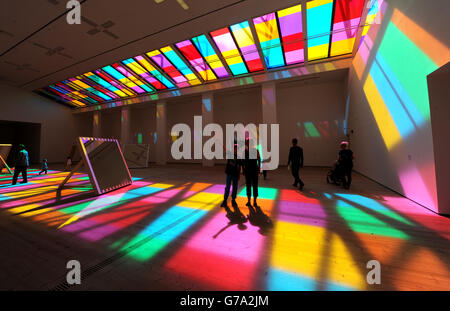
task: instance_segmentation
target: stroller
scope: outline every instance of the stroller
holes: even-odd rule
[[[339,160],[336,160],[332,168],[327,174],[326,180],[327,178],[327,183],[331,183],[339,186],[344,185],[344,179],[342,166],[339,162]]]

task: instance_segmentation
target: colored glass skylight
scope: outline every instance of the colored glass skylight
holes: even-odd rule
[[[288,65],[303,62],[304,60],[303,32],[302,21],[301,4],[282,10],[278,11],[277,14],[279,22],[284,53],[287,66]]]
[[[244,59],[250,72],[260,71],[264,69],[257,48],[248,22],[246,21],[230,26],[231,31],[234,37]]]
[[[119,99],[120,97],[115,93],[111,91],[107,88],[100,85],[96,83],[84,76],[80,75],[81,76],[76,76],[76,79],[91,87],[92,87],[96,90],[101,92],[109,97],[113,99]]]
[[[351,53],[354,48],[365,0],[312,0],[238,23],[170,45],[104,67],[54,84],[38,91],[71,105],[77,106],[90,105],[171,89],[193,86],[231,76],[235,76],[306,62],[305,55],[312,61]],[[362,33],[361,43],[378,11],[378,0],[370,0],[370,7]],[[307,43],[308,53],[304,50]]]
[[[70,81],[71,85],[76,86],[81,91],[88,92],[98,97],[99,97],[99,99],[95,99],[99,101],[110,100],[114,98],[107,95],[84,82],[74,78],[71,78],[67,80]]]
[[[372,23],[373,23],[378,12],[378,0],[372,0],[370,9],[369,10],[363,30],[360,42],[360,46],[369,29]]]
[[[141,77],[143,79],[149,83],[158,90],[166,89],[167,87],[154,77],[146,70],[140,65],[139,65],[137,61],[131,58],[123,61],[121,62],[130,70]]]
[[[167,46],[160,49],[163,53],[174,65],[186,78],[189,81],[190,85],[196,85],[201,84],[201,82],[188,66],[178,55],[170,46]]]
[[[336,0],[335,7],[333,30],[331,47],[330,56],[335,56],[350,53],[352,52],[356,35],[358,31],[358,26],[360,22],[361,15],[364,5],[365,0],[355,0],[351,1],[351,6],[349,0]]]
[[[175,44],[176,46],[187,60],[189,61],[192,66],[200,75],[204,81],[216,80],[217,78],[216,76],[207,63],[200,54],[197,49],[190,40],[186,40]]]
[[[150,52],[146,53],[148,57],[167,74],[172,78],[178,87],[186,87],[190,85],[188,82],[187,78],[183,76],[181,72],[175,68],[175,67],[159,50],[155,50]]]
[[[259,39],[264,58],[268,68],[273,68],[283,66],[285,65],[278,28],[277,21],[275,13],[270,13],[260,17],[254,18],[253,21],[258,38]]]
[[[104,73],[102,70],[95,70],[94,72],[103,79],[129,96],[132,96],[136,94],[136,93],[127,88],[126,86],[113,79],[113,78],[106,74],[106,70]],[[112,67],[111,70],[114,70]]]
[[[236,75],[248,73],[246,66],[239,52],[233,37],[229,30],[227,26],[223,28],[212,32],[210,34],[230,69],[233,75]]]
[[[123,90],[121,90],[107,81],[109,79],[106,79],[106,80],[92,72],[88,72],[83,75],[86,77],[105,88],[121,97],[125,97],[129,96],[129,94]]]
[[[307,3],[307,29],[308,39],[308,60],[314,60],[328,57],[329,46],[333,5],[333,0],[314,0]]]
[[[219,57],[205,35],[202,35],[192,38],[192,42],[215,73],[219,78],[224,78],[229,76],[224,66]]]
[[[175,85],[168,79],[162,74],[151,64],[142,56],[136,56],[134,59],[138,61],[140,65],[141,65],[156,78],[160,81],[168,88],[175,88]]]

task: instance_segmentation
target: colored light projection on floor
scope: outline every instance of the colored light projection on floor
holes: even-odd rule
[[[393,164],[404,194],[408,197],[433,210],[437,211],[434,161],[433,159],[428,92],[427,75],[434,71],[447,62],[450,56],[449,48],[399,10],[388,6],[386,2],[378,1],[378,18],[382,24],[375,27],[367,34],[353,62],[353,67],[357,77],[362,85],[365,98],[378,128],[381,137],[388,152],[394,160]],[[403,161],[412,151],[417,155],[413,161]],[[381,40],[374,45],[378,36],[382,36]]]
[[[334,19],[333,24],[333,29],[330,56],[334,56],[346,54],[352,52],[361,17],[362,11],[364,6],[365,0],[357,0],[351,1],[351,6],[349,0],[337,0],[335,3]]]
[[[314,60],[328,57],[329,46],[333,6],[333,0],[315,0],[307,2],[307,17],[308,51],[308,60]]]
[[[101,196],[79,196],[92,190],[85,174],[77,174],[68,182],[72,187],[63,192],[63,201],[55,205],[55,189],[69,172],[49,171],[49,175],[38,175],[38,170],[29,170],[30,183],[10,186],[11,176],[0,176],[0,211],[38,223],[75,236],[86,242],[123,254],[130,260],[128,264],[150,262],[158,256],[158,260],[153,262],[168,279],[173,274],[182,279],[193,281],[202,288],[217,290],[372,290],[366,282],[367,260],[377,259],[389,272],[389,277],[382,278],[383,289],[393,290],[414,288],[433,289],[447,289],[450,282],[449,254],[442,250],[442,244],[450,239],[449,220],[431,213],[413,202],[398,196],[372,197],[347,192],[327,193],[260,187],[258,203],[263,213],[273,220],[273,229],[264,230],[254,217],[241,225],[229,222],[223,209],[218,207],[223,198],[224,185],[218,184],[188,182],[183,184],[154,182],[136,179],[132,185]],[[243,214],[249,215],[245,187],[239,191],[237,202]],[[433,239],[434,243],[424,237],[424,232]]]
[[[239,226],[230,225],[222,208],[212,216],[193,235],[167,262],[165,266],[168,270],[177,275],[183,275],[203,284],[209,288],[228,290],[249,290],[255,287],[258,268],[263,250],[268,238],[260,234],[258,225],[252,225],[250,221]],[[265,215],[272,216],[273,200],[276,196],[278,190],[271,188],[261,188],[258,203]],[[247,208],[243,208],[247,201],[246,194],[241,192],[236,200],[242,211],[247,214]],[[222,199],[224,185],[216,185],[204,191],[215,191],[219,196],[219,203]]]

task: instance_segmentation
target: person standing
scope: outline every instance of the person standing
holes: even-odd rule
[[[243,165],[243,173],[245,177],[246,183],[246,190],[248,201],[246,205],[251,208],[251,203],[252,187],[253,189],[253,206],[258,207],[257,203],[258,191],[258,177],[260,173],[261,163],[261,159],[259,153],[252,140],[246,138],[245,155]],[[252,156],[256,154],[256,157]]]
[[[349,149],[349,144],[347,141],[343,141],[340,145],[341,150],[339,152],[339,164],[341,168],[342,175],[343,185],[345,189],[349,189],[352,181],[352,175],[351,177],[352,172],[354,155],[353,154],[352,150]]]
[[[23,180],[21,183],[27,183],[27,168],[29,165],[29,158],[28,153],[25,149],[25,145],[21,144],[19,146],[19,151],[18,155],[16,159],[13,178],[12,183],[14,186],[17,182],[18,177],[21,172]]]
[[[304,184],[299,175],[299,169],[304,166],[303,165],[304,159],[303,154],[303,150],[300,146],[296,145],[298,144],[298,140],[296,138],[292,139],[292,147],[290,148],[288,162],[288,168],[290,165],[292,175],[294,178],[294,182],[293,186],[296,187],[299,183],[300,187],[300,190],[302,190],[304,186]]]
[[[237,158],[237,146],[235,143],[234,148],[234,155],[233,159],[228,159],[227,162],[225,172],[227,176],[226,179],[226,185],[224,194],[224,198],[223,202],[221,206],[227,209],[227,202],[231,186],[232,184],[232,205],[235,209],[238,206],[235,200],[237,195],[238,185],[239,176],[241,171],[242,161]]]

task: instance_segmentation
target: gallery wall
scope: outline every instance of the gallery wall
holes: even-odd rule
[[[377,1],[378,11],[375,21],[365,37],[352,63],[349,86],[349,129],[353,130],[351,146],[357,156],[354,169],[434,211],[438,211],[436,189],[436,179],[427,82],[427,76],[450,60],[448,28],[448,12],[450,8],[450,1],[435,1],[432,6],[426,1],[393,0]]]
[[[72,145],[75,141],[76,131],[73,115],[71,109],[55,102],[47,99],[28,91],[6,85],[0,84],[0,92],[2,95],[0,98],[0,112],[2,120],[37,123],[41,124],[40,150],[39,161],[44,158],[48,159],[49,163],[64,162],[70,151]]]

